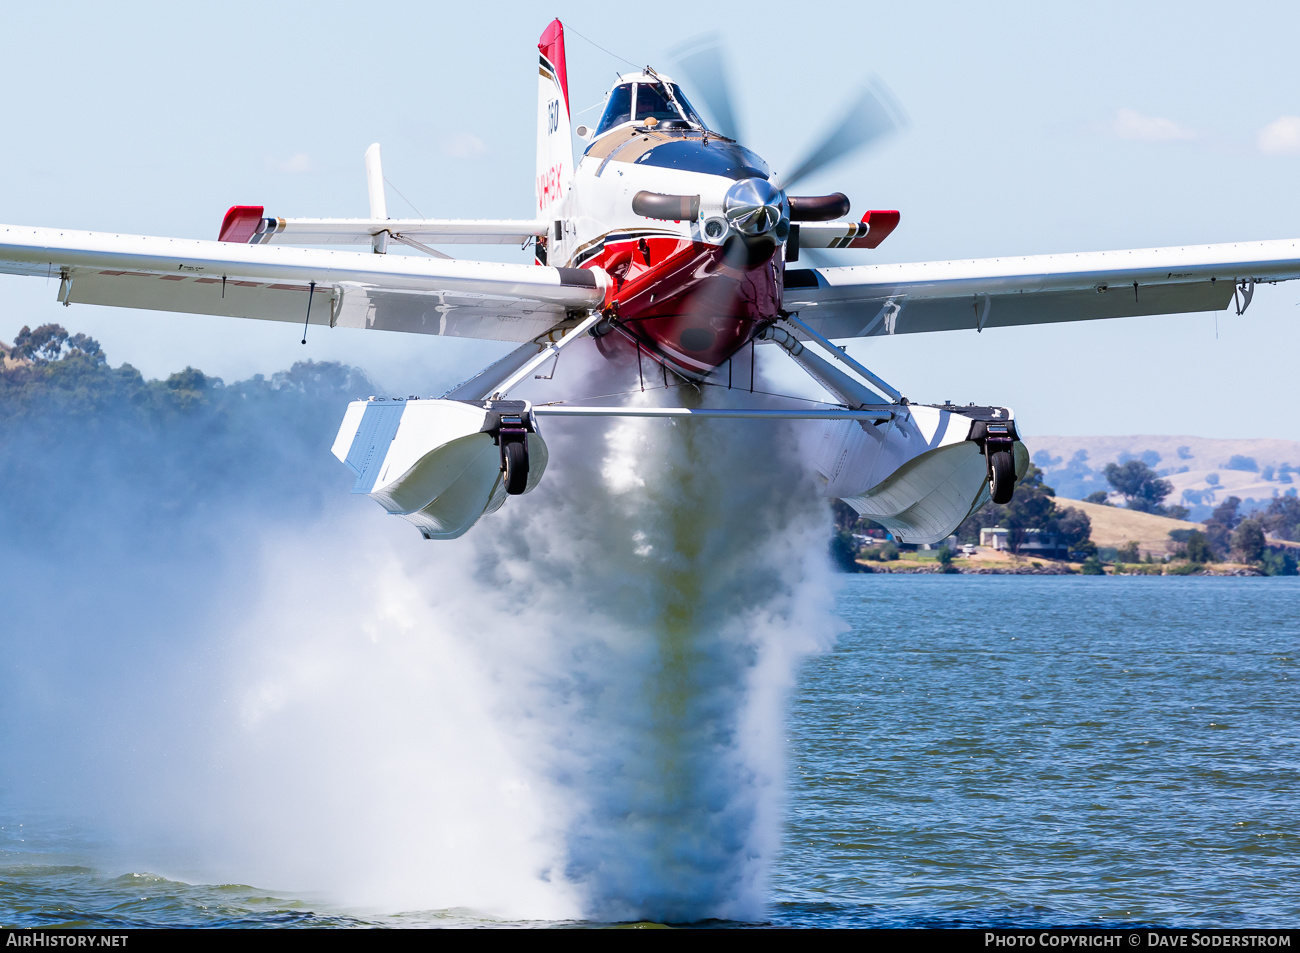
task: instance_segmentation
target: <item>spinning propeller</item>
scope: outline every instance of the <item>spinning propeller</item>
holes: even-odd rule
[[[773,176],[771,182],[755,179],[739,182],[727,196],[727,218],[739,233],[724,245],[724,261],[735,280],[710,281],[693,298],[687,310],[700,324],[709,324],[717,316],[731,313],[741,295],[747,293],[741,274],[748,259],[764,249],[749,236],[765,235],[777,225],[768,219],[777,214],[794,221],[829,221],[849,214],[849,201],[840,193],[824,196],[794,196],[786,194],[803,179],[899,131],[906,123],[902,109],[882,81],[869,77],[837,122],[829,128],[786,176]],[[672,54],[679,72],[688,83],[693,99],[711,114],[714,132],[743,143],[742,125],[734,102],[725,53],[717,33],[698,37],[677,48]],[[831,263],[811,250],[810,258],[820,265]],[[764,195],[731,194],[761,187]]]
[[[906,124],[904,113],[890,92],[878,78],[870,77],[865,83],[838,122],[828,130],[789,175],[780,178],[779,186],[788,191],[801,180],[899,130]],[[708,34],[688,42],[675,51],[676,65],[691,84],[691,90],[713,117],[715,131],[743,143],[742,130],[732,96],[725,54],[717,34]]]

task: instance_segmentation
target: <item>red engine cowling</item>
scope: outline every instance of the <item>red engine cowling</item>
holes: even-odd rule
[[[757,323],[776,317],[782,301],[784,268],[774,245],[756,250],[740,246],[719,246],[662,236],[650,236],[607,244],[600,255],[583,264],[601,266],[612,278],[605,305],[616,310],[620,326],[648,350],[690,374],[705,374],[724,362],[749,341]]]

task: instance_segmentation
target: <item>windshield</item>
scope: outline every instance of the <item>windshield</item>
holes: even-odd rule
[[[702,125],[698,117],[688,103],[680,89],[673,83],[672,88],[673,95],[687,115],[682,116],[674,106],[661,85],[638,84],[636,106],[636,118],[640,123],[652,117],[660,121],[684,119]]]
[[[661,121],[685,119],[701,127],[703,123],[678,86],[672,83],[672,92],[686,114],[684,118],[675,108],[661,85],[648,83],[627,83],[617,86],[611,92],[605,109],[595,133],[600,135],[632,119],[633,94],[635,89],[636,120],[641,123],[651,118]]]
[[[598,136],[621,124],[630,121],[631,117],[633,83],[626,83],[618,86],[611,91],[606,107],[597,129]]]

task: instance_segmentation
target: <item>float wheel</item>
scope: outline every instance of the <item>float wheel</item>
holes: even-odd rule
[[[1008,451],[997,451],[989,455],[989,477],[991,498],[993,502],[1000,505],[1010,502],[1013,496],[1015,483],[1015,472],[1012,453]]]
[[[504,463],[505,483],[506,492],[511,495],[518,495],[524,492],[527,484],[529,465],[526,443],[522,441],[511,441],[504,444],[502,448],[502,455]]]

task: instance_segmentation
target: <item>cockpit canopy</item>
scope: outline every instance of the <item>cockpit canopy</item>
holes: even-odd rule
[[[608,96],[606,107],[596,130],[596,135],[600,136],[618,126],[633,121],[642,124],[652,118],[658,123],[676,123],[703,128],[704,124],[679,87],[665,77],[657,77],[644,73],[623,76]],[[671,89],[671,97],[665,90]]]

